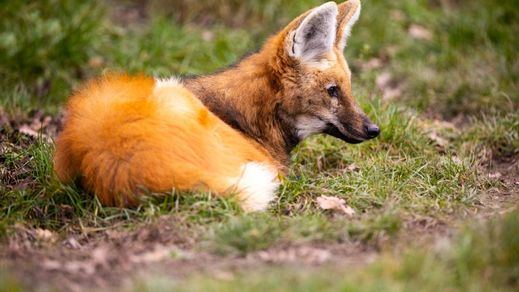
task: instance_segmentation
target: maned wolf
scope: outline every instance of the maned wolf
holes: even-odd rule
[[[244,211],[264,210],[274,197],[281,175],[287,171],[290,152],[303,139],[315,133],[326,133],[349,143],[357,143],[376,137],[380,131],[357,106],[351,91],[351,73],[343,54],[350,32],[360,13],[360,1],[351,0],[339,5],[329,2],[302,14],[267,42],[259,52],[246,58],[237,65],[223,72],[182,81],[175,78],[158,79],[142,76],[108,75],[85,85],[70,98],[66,110],[64,129],[57,139],[54,161],[55,171],[62,182],[78,179],[85,188],[92,192],[106,205],[129,206],[138,204],[140,196],[149,192],[157,193],[178,190],[206,190],[221,195],[237,194]]]

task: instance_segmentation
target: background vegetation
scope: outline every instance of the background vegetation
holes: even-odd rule
[[[218,199],[208,194],[170,194],[164,199],[146,201],[137,209],[107,209],[78,187],[59,184],[52,172],[52,140],[60,127],[63,105],[71,91],[85,80],[110,71],[122,71],[162,76],[211,73],[236,61],[247,52],[257,50],[267,37],[300,13],[323,2],[314,0],[287,0],[245,1],[223,0],[83,1],[43,0],[39,1],[3,1],[0,16],[0,232],[6,246],[20,239],[20,228],[47,230],[59,238],[88,233],[91,241],[96,242],[98,233],[113,228],[127,232],[145,224],[154,224],[164,216],[178,223],[185,237],[197,239],[189,248],[225,259],[244,258],[255,252],[286,246],[312,245],[335,246],[360,246],[377,254],[373,263],[358,268],[330,266],[313,266],[307,271],[281,265],[273,270],[267,265],[241,271],[227,282],[202,273],[179,282],[152,277],[138,280],[135,285],[152,290],[172,288],[232,290],[244,286],[258,290],[319,290],[323,288],[350,290],[415,290],[515,290],[519,281],[519,225],[517,212],[519,136],[519,58],[519,12],[516,1],[414,0],[392,1],[364,0],[361,19],[356,25],[345,53],[353,72],[353,90],[364,109],[383,129],[380,139],[356,146],[348,145],[329,137],[316,136],[301,144],[293,154],[293,169],[278,193],[279,198],[266,215],[243,215],[232,199]],[[425,243],[429,232],[435,240],[445,238],[443,230],[466,225],[481,217],[472,210],[485,210],[497,204],[487,217],[497,217],[488,222],[456,231],[457,236],[448,236],[449,245],[439,250]],[[351,218],[321,210],[314,201],[320,195],[336,196],[344,199],[357,213]],[[13,288],[24,284],[19,275],[6,275],[0,265],[0,286]],[[1,255],[6,264],[12,255],[7,248]],[[347,277],[336,279],[333,273],[345,273]],[[409,244],[409,236],[420,238]]]

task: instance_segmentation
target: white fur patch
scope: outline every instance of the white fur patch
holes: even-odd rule
[[[180,80],[177,78],[173,76],[174,77],[162,78],[155,78],[156,83],[155,86],[158,87],[172,87],[180,85]]]
[[[303,139],[313,134],[320,133],[325,129],[327,123],[321,119],[314,117],[303,115],[296,118],[296,126],[297,134],[300,139]]]
[[[180,80],[175,77],[168,78],[162,79],[155,78],[155,87],[153,92],[153,96],[158,99],[162,107],[166,108],[170,110],[172,114],[194,114],[195,110],[192,100],[195,97],[180,94],[177,89],[183,88],[183,86],[180,81]]]
[[[330,56],[326,56],[328,57],[314,62],[307,62],[306,65],[312,68],[323,71],[328,69],[332,67],[336,64],[336,58],[335,54],[330,54]]]
[[[306,16],[297,29],[289,35],[291,46],[288,48],[290,56],[300,59],[304,62],[319,62],[326,53],[331,51],[336,35],[336,26],[337,22],[336,17],[338,13],[338,9],[335,2],[328,2],[316,8]]]
[[[277,176],[277,173],[267,166],[263,164],[255,162],[250,162],[243,165],[242,170],[242,175],[238,178],[234,184],[236,187],[242,202],[241,205],[245,212],[263,211],[267,208],[269,203],[275,198],[275,193],[280,183]]]
[[[358,6],[353,8],[356,9],[356,10],[349,20],[348,20],[346,24],[344,24],[345,26],[343,34],[341,38],[341,43],[340,41],[339,48],[342,50],[346,47],[347,43],[347,39],[349,38],[353,26],[358,20],[360,16],[361,8],[360,1],[358,5]]]

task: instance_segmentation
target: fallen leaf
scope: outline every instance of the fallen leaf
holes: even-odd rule
[[[494,173],[490,173],[488,176],[489,178],[494,179],[498,179],[502,177],[502,174],[500,172],[496,172]]]
[[[445,150],[449,145],[450,141],[459,130],[453,123],[444,121],[436,120],[419,120],[418,124],[426,133],[428,138],[441,150]],[[453,161],[458,164],[461,164],[461,161]]]
[[[34,138],[38,138],[40,137],[45,140],[49,142],[52,141],[50,137],[42,133],[38,132],[34,130],[28,125],[24,124],[19,127],[18,130],[21,133]]]
[[[103,66],[104,65],[104,61],[103,57],[99,56],[93,56],[93,57],[89,59],[88,63],[91,68],[99,68]]]
[[[355,172],[359,170],[360,168],[354,163],[351,164],[346,167],[347,171],[351,172]]]
[[[457,131],[457,129],[458,129],[454,123],[446,121],[440,120],[433,120],[431,124],[432,127],[434,127],[442,129],[448,129],[453,131]]]
[[[398,21],[404,21],[406,18],[405,14],[400,10],[397,10],[395,9],[390,11],[390,16],[393,20]]]
[[[228,271],[224,271],[216,270],[213,273],[213,277],[214,277],[219,280],[226,281],[232,281],[234,278],[234,274]]]
[[[52,232],[48,230],[44,229],[37,229],[34,231],[34,235],[37,240],[41,241],[50,242],[54,242],[56,239],[57,238],[55,234]]]
[[[63,266],[64,270],[71,274],[82,273],[80,274],[92,275],[96,272],[96,268],[94,263],[90,261],[69,261],[63,264]]]
[[[390,59],[394,58],[396,54],[400,51],[400,47],[396,45],[391,45],[384,47],[381,53],[383,59],[387,59],[386,58]]]
[[[25,124],[23,125],[21,125],[18,130],[19,130],[20,133],[25,134],[32,137],[38,137],[39,135],[39,133],[31,128],[29,125]]]
[[[415,39],[421,40],[425,40],[429,41],[432,40],[432,34],[429,30],[424,27],[420,25],[414,24],[412,24],[409,28],[408,32],[411,37]]]
[[[96,247],[91,253],[92,265],[95,265],[108,266],[109,256],[110,253],[108,248],[106,247]]]
[[[49,260],[47,259],[42,262],[42,266],[44,269],[51,270],[57,270],[61,268],[62,267],[61,263],[55,260]]]
[[[312,247],[302,247],[298,248],[291,248],[280,250],[273,250],[261,251],[252,256],[258,258],[262,261],[273,263],[304,262],[308,264],[320,264],[325,262],[330,259],[332,255],[330,251],[323,249],[316,248]]]
[[[343,212],[345,215],[352,216],[355,214],[355,210],[346,204],[345,200],[336,197],[328,196],[321,196],[316,199],[317,203],[321,209],[327,210],[331,210]]]
[[[439,134],[435,131],[431,131],[428,135],[429,138],[439,146],[443,148],[445,148],[447,147],[449,142],[445,139],[438,135]]]
[[[213,41],[214,39],[214,33],[212,31],[208,30],[204,30],[202,33],[202,37],[204,41]]]
[[[141,263],[156,262],[161,261],[170,257],[171,255],[172,250],[173,249],[162,246],[157,246],[154,250],[145,252],[141,254],[131,256],[130,261],[134,263]]]
[[[456,156],[454,156],[451,158],[454,163],[458,165],[462,165],[463,164],[462,160],[458,157]]]
[[[381,59],[377,58],[371,58],[371,59],[367,61],[368,62],[362,64],[362,68],[367,71],[380,68],[382,67],[382,63]]]
[[[388,86],[391,80],[391,75],[388,71],[382,73],[377,77],[376,82],[377,86],[381,89]]]
[[[80,249],[82,247],[81,245],[75,238],[71,237],[62,243],[66,246],[71,249]]]
[[[377,77],[376,82],[377,86],[382,93],[383,95],[383,100],[387,101],[399,96],[402,94],[401,85],[394,81],[391,74],[387,71],[382,73]]]

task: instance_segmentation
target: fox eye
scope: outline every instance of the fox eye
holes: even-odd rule
[[[327,91],[330,97],[333,97],[338,98],[339,96],[339,90],[338,86],[332,85],[327,88]]]

